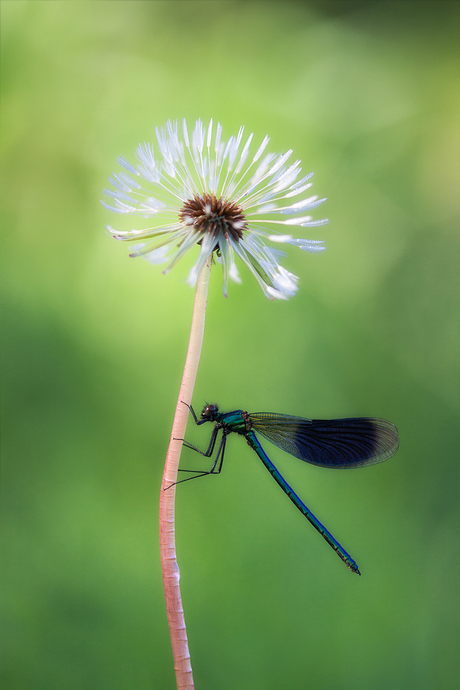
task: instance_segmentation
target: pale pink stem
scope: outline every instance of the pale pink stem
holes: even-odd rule
[[[180,575],[176,556],[175,539],[175,501],[176,485],[166,490],[165,488],[176,482],[182,444],[185,434],[189,412],[187,405],[191,405],[194,386],[202,347],[209,280],[212,259],[210,258],[198,276],[190,337],[182,381],[165,464],[160,497],[160,551],[168,622],[170,631],[177,685],[178,690],[193,690],[194,685],[179,583]]]

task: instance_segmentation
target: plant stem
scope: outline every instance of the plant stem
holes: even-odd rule
[[[198,277],[195,296],[190,337],[182,381],[173,424],[170,442],[166,458],[160,497],[160,550],[167,615],[170,632],[178,690],[193,690],[194,685],[179,583],[180,576],[175,547],[175,501],[176,485],[166,490],[165,488],[176,482],[182,444],[185,434],[189,410],[187,406],[191,404],[203,340],[207,296],[212,258],[210,257]]]

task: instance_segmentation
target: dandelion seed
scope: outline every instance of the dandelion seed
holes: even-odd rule
[[[251,157],[252,134],[244,141],[244,127],[227,141],[222,140],[222,127],[219,122],[214,130],[212,119],[207,128],[198,119],[190,137],[185,118],[180,132],[177,122],[168,121],[164,128],[156,128],[157,146],[145,142],[136,149],[137,166],[120,157],[117,162],[126,170],[108,178],[114,190],[105,189],[103,193],[112,199],[111,203],[101,202],[106,208],[120,214],[130,214],[152,219],[151,227],[124,231],[105,226],[115,239],[137,242],[131,257],[143,257],[154,264],[167,263],[163,273],[168,273],[180,259],[198,244],[199,253],[188,277],[188,283],[193,286],[208,258],[213,254],[223,267],[223,293],[227,296],[228,278],[240,283],[235,257],[239,258],[251,271],[268,298],[288,299],[296,293],[298,278],[280,265],[279,260],[285,254],[265,243],[288,244],[310,252],[318,253],[324,250],[323,241],[292,237],[282,232],[287,227],[316,227],[327,223],[327,219],[315,220],[306,213],[326,201],[315,196],[296,199],[311,187],[311,173],[299,179],[301,171],[300,160],[288,165],[292,150],[280,155],[264,154],[269,141],[267,135]]]

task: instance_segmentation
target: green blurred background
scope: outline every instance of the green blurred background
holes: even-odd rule
[[[179,487],[177,499],[177,542],[185,613],[197,690],[457,688],[457,458],[458,395],[456,318],[458,306],[458,166],[459,4],[455,2],[78,2],[2,1],[3,319],[2,561],[5,630],[2,666],[4,690],[146,690],[176,686],[162,592],[157,531],[159,486],[188,339],[194,292],[184,282],[194,258],[191,253],[167,278],[145,261],[128,259],[128,246],[108,238],[103,225],[119,220],[98,203],[118,154],[132,160],[138,141],[154,140],[154,127],[169,118],[220,119],[226,138],[242,124],[260,140],[269,133],[273,152],[293,148],[305,171],[315,170],[313,193],[330,198],[315,214],[332,222],[305,235],[326,240],[328,252],[317,256],[292,250],[284,264],[301,278],[299,294],[289,302],[269,302],[245,270],[242,285],[231,284],[227,301],[222,296],[220,266],[212,274],[204,348],[194,398],[197,409],[206,400],[227,409],[267,410],[313,417],[372,415],[392,419],[400,429],[401,449],[393,460],[369,469],[344,473],[307,466],[270,445],[270,456],[312,509],[359,563],[363,577],[353,576],[289,502],[242,439],[230,438],[223,474]],[[211,429],[189,429],[189,437],[205,447]],[[184,453],[183,467],[202,462]]]

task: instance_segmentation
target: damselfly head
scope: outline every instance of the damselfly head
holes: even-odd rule
[[[201,415],[202,419],[209,421],[213,421],[215,415],[218,411],[218,406],[216,405],[211,404],[207,404],[202,411]]]

